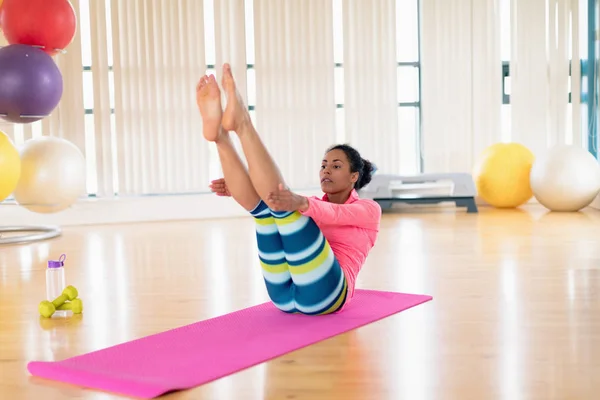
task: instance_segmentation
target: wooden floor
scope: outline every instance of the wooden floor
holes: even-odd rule
[[[482,210],[477,216],[459,211],[422,210],[384,216],[380,239],[358,280],[359,287],[434,295],[433,301],[367,326],[193,390],[167,396],[173,399],[408,399],[413,400],[486,399],[599,399],[600,384],[600,211],[557,215],[534,207],[515,211]],[[120,397],[29,377],[25,364],[31,360],[59,360],[267,301],[257,262],[252,220],[240,220],[144,224],[66,229],[62,237],[53,241],[0,248],[0,392],[5,399],[100,399]],[[45,265],[47,258],[56,258],[66,252],[68,282],[77,286],[86,308],[83,315],[64,322],[39,319],[37,308],[45,293]]]

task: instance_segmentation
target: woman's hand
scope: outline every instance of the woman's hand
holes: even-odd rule
[[[219,196],[227,197],[231,196],[231,194],[228,189],[226,184],[224,178],[220,178],[220,179],[213,180],[209,186],[212,192],[213,192]]]
[[[281,184],[276,191],[269,193],[267,204],[274,211],[305,211],[309,208],[309,203],[307,198],[303,196],[295,194]]]

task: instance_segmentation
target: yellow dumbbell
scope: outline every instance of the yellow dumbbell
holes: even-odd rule
[[[78,294],[77,289],[70,285],[63,290],[62,294],[55,299],[51,302],[46,300],[42,301],[39,306],[39,311],[41,315],[47,318],[51,317],[55,313],[56,309],[60,307],[65,304],[68,300],[72,301],[77,298]]]
[[[55,309],[63,311],[67,310],[71,310],[74,314],[78,314],[82,313],[83,309],[83,304],[81,299],[77,298],[75,299],[74,299],[70,302],[66,302]]]

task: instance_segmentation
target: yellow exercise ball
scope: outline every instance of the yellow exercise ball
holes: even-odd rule
[[[532,152],[526,147],[518,143],[497,143],[484,150],[477,161],[473,169],[473,176],[478,193],[481,198],[491,205],[498,208],[515,208],[529,201],[533,195],[530,183],[530,172],[535,158]]]
[[[0,131],[0,201],[4,200],[13,193],[19,181],[21,172],[21,163],[19,153],[13,143],[7,135]]]
[[[22,167],[21,178],[14,192],[14,197],[18,204],[32,212],[41,213],[55,213],[65,210],[75,203],[79,198],[85,195],[86,187],[86,167],[85,158],[79,148],[69,141],[61,138],[44,136],[26,141],[21,151],[21,159]]]

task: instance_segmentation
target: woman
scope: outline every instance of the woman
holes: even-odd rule
[[[231,196],[255,218],[258,250],[263,275],[269,296],[276,307],[285,312],[312,315],[328,314],[340,311],[348,304],[353,295],[356,278],[369,252],[376,242],[382,210],[376,202],[358,197],[356,190],[369,183],[374,168],[370,162],[362,159],[357,151],[348,145],[337,145],[328,150],[322,162],[320,174],[321,186],[325,194],[322,198],[301,196],[288,190],[278,168],[257,133],[235,85],[230,66],[224,64],[222,85],[226,93],[227,103],[226,110],[222,111],[220,91],[214,75],[202,76],[196,88],[197,104],[203,119],[203,132],[205,139],[216,144],[225,178],[211,182],[211,190],[220,196]],[[248,163],[247,171],[235,149],[229,135],[232,130],[238,135]]]

